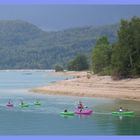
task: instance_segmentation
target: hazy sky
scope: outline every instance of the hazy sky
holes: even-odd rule
[[[15,19],[24,20],[34,24],[41,28],[41,29],[50,31],[51,30],[60,30],[68,28],[75,27],[90,25],[97,26],[108,24],[118,23],[121,18],[124,18],[129,19],[133,16],[140,16],[140,5],[89,5],[0,5],[0,20],[11,20]]]

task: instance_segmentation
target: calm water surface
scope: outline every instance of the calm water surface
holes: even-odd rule
[[[72,78],[65,76],[50,76],[47,71],[33,70],[35,71],[20,71],[0,71],[0,135],[140,135],[140,102],[131,101],[115,100],[95,98],[72,97],[68,96],[52,96],[48,95],[36,94],[29,92],[29,89],[36,87],[44,86],[54,82],[68,78]],[[77,115],[69,117],[61,116],[58,114],[66,108],[70,111],[74,111],[76,105],[79,100],[83,101],[85,105],[94,110],[93,114],[89,116],[81,116]],[[116,110],[120,105],[131,110],[135,111],[136,115],[131,117],[113,116],[111,115],[111,111]],[[22,99],[29,104],[29,108],[20,108],[19,104]],[[8,108],[5,106],[9,99],[11,99],[16,107],[13,108]],[[37,107],[37,106],[32,105],[36,98],[37,98],[41,101],[42,105]]]

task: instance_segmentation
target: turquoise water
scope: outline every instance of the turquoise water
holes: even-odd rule
[[[35,71],[29,71],[0,71],[0,135],[140,135],[140,115],[139,102],[131,101],[115,100],[95,98],[74,97],[66,96],[54,96],[38,94],[32,93],[28,90],[37,87],[44,86],[57,81],[65,79],[71,77],[63,76],[50,76],[47,71],[33,70]],[[83,101],[83,103],[94,111],[92,115],[88,116],[81,116],[77,115],[73,116],[62,116],[58,114],[66,108],[70,111],[74,111],[76,105],[79,100]],[[134,116],[112,116],[111,111],[116,110],[120,105],[130,110],[134,110],[136,115]],[[22,100],[29,104],[29,107],[25,108],[21,108],[18,103]],[[13,108],[9,108],[5,106],[10,98],[13,102],[15,107]],[[43,105],[39,106],[34,106],[34,102],[37,97]]]

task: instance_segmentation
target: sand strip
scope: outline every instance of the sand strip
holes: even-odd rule
[[[140,78],[134,79],[128,79],[120,80],[116,81],[112,80],[110,76],[101,76],[93,75],[89,77],[91,78],[87,78],[87,72],[67,72],[63,73],[54,73],[57,75],[61,75],[65,74],[66,75],[70,75],[75,76],[75,78],[54,83],[51,84],[45,87],[41,87],[30,90],[33,92],[46,94],[57,95],[80,96],[91,97],[98,97],[109,98],[118,99],[135,100],[140,101]]]

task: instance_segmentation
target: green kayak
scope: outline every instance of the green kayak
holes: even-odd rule
[[[72,116],[76,113],[72,112],[60,112],[61,115],[65,115]]]
[[[39,102],[35,102],[34,105],[40,106],[42,104]]]
[[[130,111],[125,111],[127,112],[112,112],[112,115],[134,115],[134,112]]]
[[[20,107],[29,107],[29,105],[24,103],[25,104],[20,104]]]

